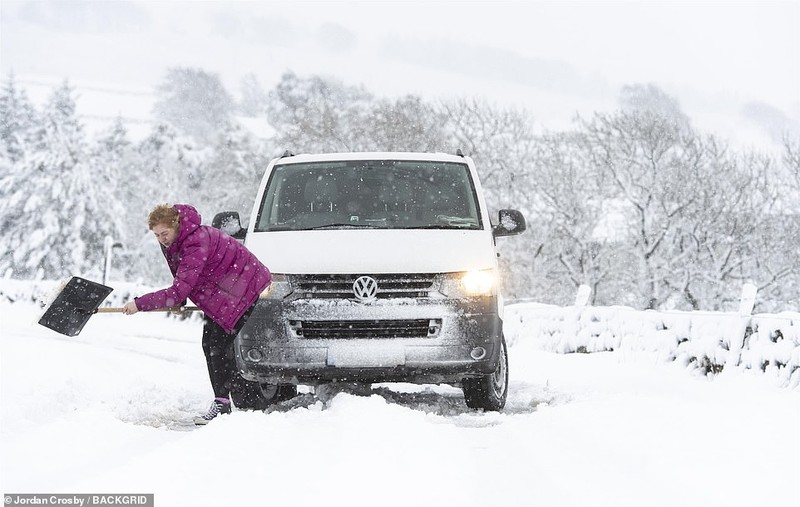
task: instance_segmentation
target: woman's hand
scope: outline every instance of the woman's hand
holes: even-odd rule
[[[139,311],[137,306],[136,305],[135,301],[131,301],[127,303],[122,307],[122,313],[126,315],[131,315],[136,313]]]

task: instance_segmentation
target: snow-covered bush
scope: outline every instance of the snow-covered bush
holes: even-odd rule
[[[676,361],[704,374],[716,374],[727,368],[738,368],[761,372],[778,378],[782,385],[794,388],[800,386],[800,313],[790,312],[742,316],[737,313],[715,312],[677,312],[639,311],[625,307],[564,307],[531,303],[507,305],[504,329],[510,346],[525,341],[532,342],[542,350],[559,353],[585,353],[620,350],[654,353],[664,361]]]

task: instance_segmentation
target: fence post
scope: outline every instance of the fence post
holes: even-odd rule
[[[752,312],[755,304],[757,289],[755,285],[747,283],[743,286],[740,299],[740,303],[738,315],[739,324],[736,329],[736,334],[729,338],[729,353],[725,364],[725,368],[738,366],[741,359],[741,353],[747,328],[750,323]]]
[[[588,304],[589,298],[591,294],[591,289],[588,285],[582,284],[578,288],[575,301],[574,306],[579,307],[584,307]]]
[[[122,248],[123,244],[119,242],[115,242],[112,236],[106,235],[104,239],[104,266],[102,280],[102,285],[107,285],[110,279],[111,268],[113,249],[116,248]]]
[[[743,317],[749,317],[752,313],[754,307],[757,291],[756,286],[747,282],[743,287],[740,302],[739,315]]]

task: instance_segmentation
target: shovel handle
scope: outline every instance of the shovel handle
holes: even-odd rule
[[[188,312],[201,311],[198,307],[194,306],[189,306],[185,307],[179,307],[167,308],[152,310],[150,311],[159,312]],[[94,311],[97,313],[121,313],[124,309],[121,307],[101,307]]]

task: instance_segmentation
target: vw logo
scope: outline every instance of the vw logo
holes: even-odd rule
[[[353,287],[353,291],[356,298],[362,302],[369,302],[375,299],[376,297],[378,286],[377,281],[373,278],[369,276],[361,276],[355,280]]]

